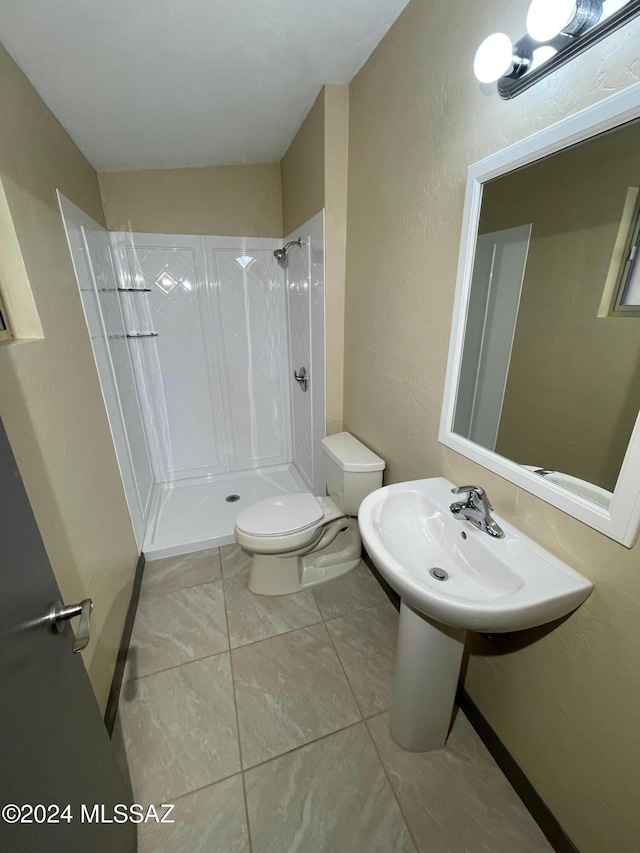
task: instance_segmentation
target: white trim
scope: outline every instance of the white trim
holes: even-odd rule
[[[484,183],[640,117],[640,82],[471,166],[468,171],[451,335],[439,438],[440,442],[551,504],[627,547],[633,547],[640,524],[640,414],[633,431],[609,509],[603,508],[527,470],[521,466],[454,433],[453,424],[469,296]]]

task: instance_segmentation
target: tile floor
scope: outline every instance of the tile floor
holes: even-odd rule
[[[121,698],[115,737],[131,777],[136,803],[175,803],[175,825],[146,825],[139,834],[140,853],[511,853],[550,853],[550,846],[462,714],[458,713],[446,749],[430,754],[411,754],[397,747],[387,732],[397,613],[365,564],[345,577],[318,588],[284,597],[257,597],[247,590],[248,557],[235,545],[147,563]]]

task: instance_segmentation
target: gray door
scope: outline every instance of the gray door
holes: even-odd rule
[[[0,421],[0,810],[15,804],[32,823],[9,823],[14,814],[10,807],[0,819],[0,850],[15,853],[33,853],[44,850],[54,853],[112,853],[132,853],[136,850],[135,825],[82,822],[82,805],[104,804],[106,817],[112,816],[115,803],[131,803],[130,790],[120,771],[79,653],[72,653],[73,633],[68,625],[57,635],[41,620],[60,594],[5,432]],[[46,812],[21,807],[38,805],[49,807]],[[57,817],[58,823],[39,823]]]

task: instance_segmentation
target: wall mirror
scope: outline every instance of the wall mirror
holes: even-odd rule
[[[640,517],[640,83],[469,168],[455,305],[440,436],[440,441],[630,548],[636,540]]]

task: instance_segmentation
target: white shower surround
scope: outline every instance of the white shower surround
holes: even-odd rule
[[[326,486],[320,440],[325,436],[326,405],[325,344],[324,231],[324,211],[321,211],[301,227],[285,238],[285,243],[300,238],[304,245],[299,248],[294,246],[289,250],[287,273],[289,352],[291,371],[292,417],[292,459],[308,488],[316,495],[324,495]],[[306,366],[310,376],[309,390],[303,394],[293,378],[293,370]]]
[[[285,280],[272,254],[280,240],[122,233],[114,234],[121,281],[129,291],[123,294],[125,321],[130,330],[144,334],[157,333],[157,338],[129,339],[143,406],[147,434],[157,482],[165,482],[285,463],[290,460],[290,423],[287,384],[287,361]]]
[[[59,202],[81,297],[128,507],[137,544],[142,547],[148,515],[150,510],[154,480],[132,364],[125,334],[125,326],[118,293],[118,283],[114,266],[109,233],[59,192]]]
[[[250,502],[282,493],[307,490],[325,494],[319,442],[325,433],[324,299],[324,217],[322,212],[296,232],[304,244],[289,251],[289,267],[283,271],[272,256],[281,239],[209,237],[108,232],[61,196],[62,209],[136,539],[147,555],[167,556],[233,541],[233,520]],[[309,391],[303,394],[292,376],[295,368],[304,364],[312,377]],[[224,503],[224,496],[236,492],[242,496],[236,504]],[[157,333],[157,337],[127,338],[133,334]]]

